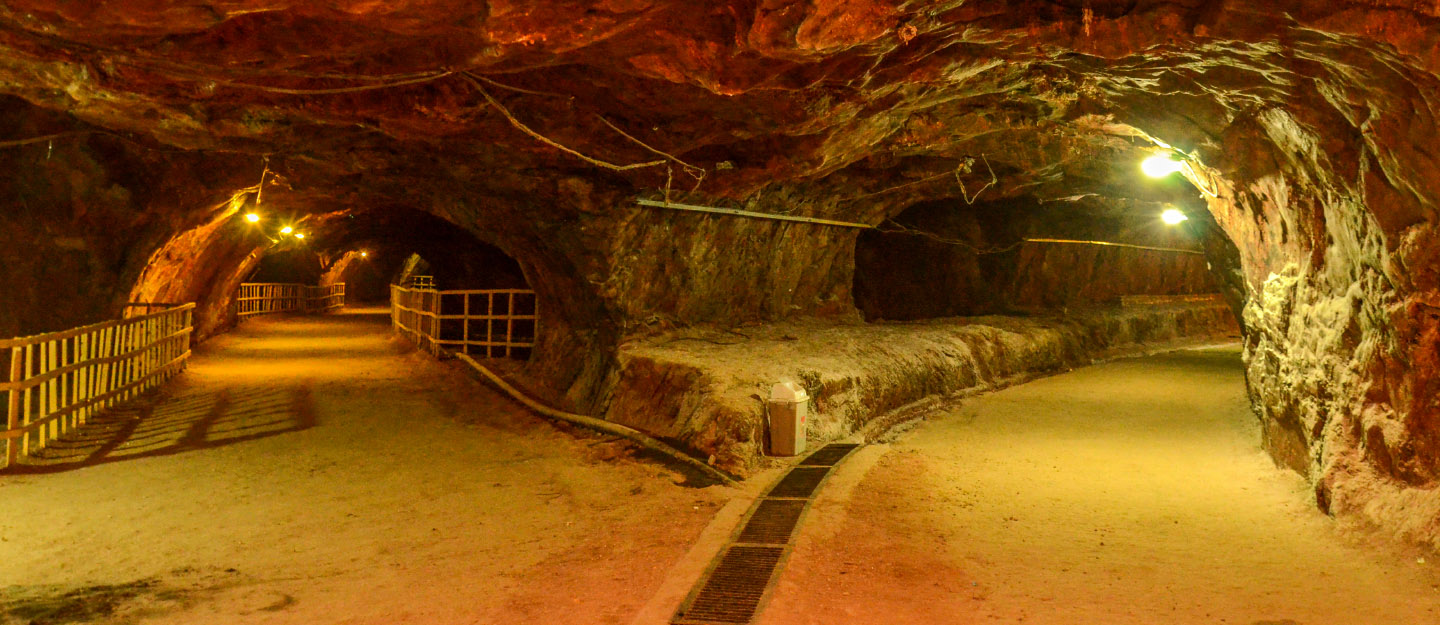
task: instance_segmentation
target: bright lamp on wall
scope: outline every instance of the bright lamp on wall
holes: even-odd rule
[[[1175,159],[1168,155],[1156,155],[1145,159],[1141,164],[1142,171],[1148,176],[1155,178],[1161,178],[1181,171],[1184,166],[1184,161]]]

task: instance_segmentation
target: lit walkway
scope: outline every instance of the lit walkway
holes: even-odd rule
[[[814,506],[768,608],[757,622],[768,625],[811,623],[882,623],[1199,624],[1286,625],[1440,623],[1440,595],[1434,563],[1417,563],[1417,555],[1346,546],[1347,535],[1313,507],[1309,488],[1296,476],[1276,469],[1258,448],[1235,349],[1182,352],[1091,367],[965,402],[888,445],[865,447],[839,469]]]
[[[749,504],[734,489],[683,489],[664,467],[624,458],[624,447],[583,433],[564,433],[523,413],[461,373],[391,339],[383,310],[330,316],[256,319],[204,346],[188,372],[153,401],[115,415],[54,451],[38,473],[0,476],[0,622],[155,623],[663,623]],[[1257,448],[1235,350],[1208,350],[1117,362],[1042,380],[963,403],[891,443],[863,447],[838,468],[813,505],[760,623],[1042,623],[1299,625],[1440,622],[1434,563],[1418,564],[1416,555],[1346,545],[1347,535],[1314,509],[1303,481],[1273,467]]]
[[[459,372],[391,339],[384,310],[316,317],[258,318],[202,346],[188,371],[152,401],[110,416],[50,452],[40,473],[0,476],[0,622],[28,622],[59,613],[67,623],[626,623],[714,514],[724,490],[682,488],[662,466],[623,459],[624,448],[586,433],[563,433],[516,408]]]

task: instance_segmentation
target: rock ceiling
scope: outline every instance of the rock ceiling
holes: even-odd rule
[[[0,89],[127,138],[191,150],[274,156],[271,166],[291,186],[331,200],[347,189],[350,202],[408,201],[417,181],[451,179],[486,186],[497,196],[531,191],[535,180],[572,172],[624,193],[688,192],[743,199],[770,184],[831,179],[860,194],[915,182],[920,196],[968,195],[998,173],[1001,193],[1144,195],[1112,166],[1145,145],[1136,128],[1188,150],[1221,151],[1225,127],[1296,100],[1335,97],[1329,82],[1396,63],[1395,51],[1362,39],[1372,35],[1423,60],[1435,58],[1434,4],[1414,2],[1230,2],[953,1],[685,2],[659,0],[471,2],[467,0],[287,2],[277,0],[179,3],[162,1],[63,2],[20,0],[0,9]]]

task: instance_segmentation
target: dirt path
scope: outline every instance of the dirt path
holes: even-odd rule
[[[806,521],[794,552],[759,623],[770,625],[813,623],[1010,623],[1073,624],[1236,623],[1245,625],[1440,624],[1440,579],[1434,566],[1398,549],[1356,545],[1359,540],[1313,508],[1309,491],[1297,476],[1275,469],[1257,446],[1235,349],[1182,352],[1108,364],[1042,380],[966,402],[887,445],[868,446],[839,469]]]
[[[204,346],[186,373],[145,406],[113,416],[48,456],[52,473],[0,476],[0,623],[627,623],[650,597],[731,492],[722,488],[693,489],[676,485],[679,476],[656,464],[627,459],[624,446],[581,432],[559,432],[453,370],[390,339],[387,318],[374,314],[256,319]]]

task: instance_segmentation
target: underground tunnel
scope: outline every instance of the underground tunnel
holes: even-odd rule
[[[0,398],[7,406],[0,474],[0,613],[3,623],[320,622],[805,623],[838,612],[854,622],[1020,620],[1047,622],[1440,622],[1440,253],[1435,112],[1440,93],[1440,8],[1422,1],[954,0],[474,2],[13,2],[0,11],[0,338]]]

